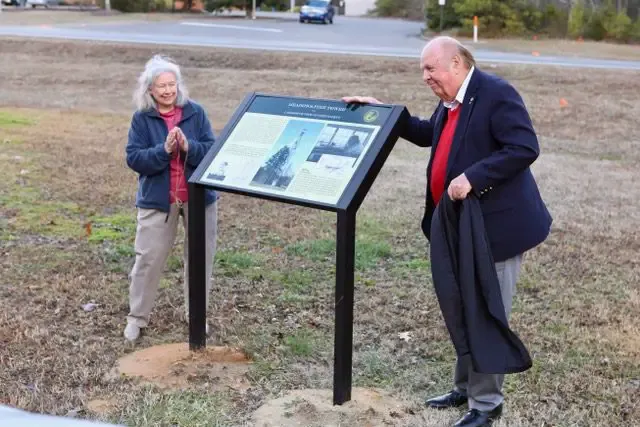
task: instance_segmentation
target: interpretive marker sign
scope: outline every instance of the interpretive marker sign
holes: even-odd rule
[[[190,348],[197,349],[206,346],[205,325],[206,320],[205,287],[204,192],[206,188],[337,212],[334,371],[334,404],[341,404],[351,399],[355,231],[356,212],[400,134],[400,127],[408,114],[405,106],[360,104],[348,105],[341,101],[250,93],[242,102],[214,145],[189,180],[189,262]]]

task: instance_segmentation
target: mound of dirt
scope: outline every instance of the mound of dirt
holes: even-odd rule
[[[419,425],[420,418],[414,413],[409,404],[404,403],[379,390],[359,388],[352,388],[352,399],[342,405],[332,405],[332,390],[316,390],[312,389],[291,391],[286,396],[267,402],[254,413],[253,418],[256,427],[329,427],[348,426],[379,427],[411,425]]]
[[[155,346],[143,349],[127,355],[119,359],[115,372],[119,377],[121,375],[138,378],[143,382],[151,383],[163,388],[184,388],[194,381],[205,382],[214,390],[231,389],[242,391],[247,390],[250,386],[245,374],[248,370],[250,362],[246,355],[240,351],[226,347],[208,347],[202,351],[191,352],[187,343],[178,343]]]

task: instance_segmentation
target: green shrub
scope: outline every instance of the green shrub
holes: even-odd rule
[[[539,12],[525,4],[523,0],[462,0],[454,3],[454,8],[461,20],[465,32],[471,31],[473,27],[473,16],[478,16],[479,20],[479,32],[484,37],[517,36],[522,35],[527,32],[527,23],[522,18],[521,13],[526,12],[530,25],[536,26],[540,19]]]
[[[631,39],[631,35],[633,27],[632,19],[624,12],[620,12],[613,17],[614,18],[605,22],[605,28],[608,38],[618,41],[622,41],[627,42]]]
[[[427,21],[428,29],[434,31],[440,30],[442,9],[442,29],[447,30],[456,29],[457,36],[470,36],[473,32],[473,17],[478,16],[480,37],[518,37],[539,34],[555,37],[585,38],[598,41],[607,39],[624,42],[640,41],[640,17],[634,21],[637,11],[633,6],[616,11],[617,2],[606,0],[595,2],[584,0],[575,0],[563,3],[571,6],[564,7],[557,2],[544,1],[544,8],[535,7],[540,3],[529,0],[448,0],[443,9],[436,0],[375,0],[375,13],[380,16],[411,17],[426,5],[423,18]]]
[[[168,5],[166,0],[110,0],[111,9],[126,13],[136,13],[159,12],[170,10],[170,6]],[[98,7],[105,8],[105,0],[98,0]]]
[[[513,9],[505,9],[504,14],[504,22],[501,34],[511,36],[519,36],[524,35],[527,31],[527,27],[521,16]]]
[[[640,42],[640,17],[639,17],[632,26],[630,32],[630,40],[636,42]]]
[[[376,0],[372,11],[374,15],[388,17],[398,17],[424,20],[424,0]],[[349,3],[347,0],[347,8]],[[334,1],[334,5],[338,4]]]
[[[508,15],[510,21],[518,21],[521,23],[514,27],[514,31],[521,31],[519,32],[510,33],[516,35],[527,33],[537,33],[542,29],[544,13],[532,4],[524,0],[520,0],[515,3],[513,10],[513,12]]]
[[[484,37],[494,37],[499,36],[503,33],[504,21],[504,10],[508,9],[508,5],[502,3],[494,0],[463,0],[454,4],[455,11],[461,18],[463,29],[468,32],[472,30],[473,26],[473,16],[479,16],[479,32]]]
[[[607,33],[605,27],[606,15],[608,14],[603,10],[598,10],[590,13],[584,28],[584,38],[597,41],[600,41],[605,39]]]
[[[574,38],[583,37],[585,34],[585,29],[586,25],[587,17],[585,6],[583,0],[577,0],[572,6],[569,14],[568,25],[568,33],[570,37]]]
[[[210,12],[219,11],[232,8],[245,9],[250,8],[252,5],[251,0],[205,0],[205,9]]]
[[[211,12],[234,8],[244,10],[252,10],[252,0],[205,0],[205,9]],[[290,0],[256,0],[256,6],[263,10],[269,11],[273,9],[277,11],[282,11],[289,10],[290,6]],[[296,4],[300,5],[305,3],[305,1],[297,0]],[[299,12],[299,7],[296,8]]]
[[[454,7],[454,1],[447,1],[442,11],[443,21],[443,30],[459,27],[461,25],[461,21]],[[426,10],[426,14],[428,19],[428,28],[435,31],[440,31],[440,25],[441,7],[437,1],[430,1]]]
[[[542,15],[541,32],[551,37],[566,37],[568,33],[569,12],[560,8],[553,4],[550,4],[543,10]]]
[[[374,13],[379,16],[390,17],[407,17],[408,13],[408,0],[376,0],[375,4]]]

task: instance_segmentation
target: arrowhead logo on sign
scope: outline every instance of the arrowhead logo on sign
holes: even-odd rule
[[[365,122],[369,123],[373,122],[379,117],[379,113],[375,110],[369,110],[364,114],[363,118]]]

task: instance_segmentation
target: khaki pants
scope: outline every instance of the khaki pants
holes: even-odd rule
[[[185,314],[188,309],[189,293],[188,270],[188,203],[183,205],[182,216],[179,208],[175,204],[171,205],[169,214],[155,209],[138,209],[135,244],[136,260],[130,275],[130,283],[129,298],[130,310],[127,321],[143,328],[148,325],[151,312],[156,298],[160,280],[170,253],[175,241],[179,219],[181,215],[185,233],[185,239],[183,253],[184,267],[184,294]],[[215,202],[206,208],[206,236],[202,237],[206,239],[206,303],[208,307],[214,256],[216,251],[217,229],[217,203]]]

